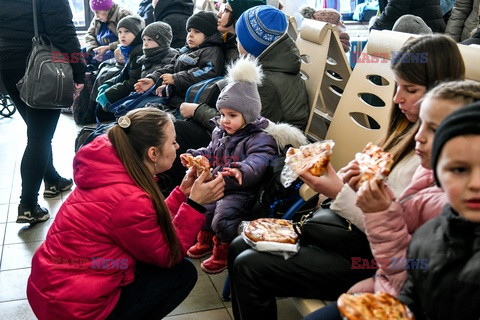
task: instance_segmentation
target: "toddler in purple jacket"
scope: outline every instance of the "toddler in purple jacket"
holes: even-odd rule
[[[241,221],[246,219],[254,204],[258,187],[270,163],[277,156],[277,145],[275,139],[264,131],[270,124],[268,120],[260,116],[261,104],[257,86],[261,81],[262,71],[253,59],[242,58],[229,68],[227,85],[220,94],[216,106],[222,116],[211,119],[217,124],[212,134],[212,140],[207,147],[195,150],[189,149],[186,154],[181,155],[182,164],[186,164],[185,156],[189,154],[194,156],[203,155],[209,160],[213,175],[220,174],[224,176],[226,184],[224,197],[216,202],[205,206],[207,210],[207,221],[197,237],[197,243],[188,250],[187,255],[192,258],[199,258],[210,254],[213,245],[213,253],[211,257],[201,263],[201,268],[207,273],[214,274],[222,271],[227,268],[227,255],[230,243],[237,235],[237,228]]]

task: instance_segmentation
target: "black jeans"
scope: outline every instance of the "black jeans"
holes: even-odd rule
[[[135,320],[143,319],[148,320],[162,319],[177,307],[188,295],[195,285],[198,276],[194,265],[190,260],[184,259],[181,263],[170,268],[161,268],[157,266],[142,263],[138,263],[134,282],[122,288],[121,296],[114,309],[106,320],[118,320],[122,319]]]
[[[256,251],[250,248],[240,236],[233,241],[229,249],[228,266],[231,288],[233,313],[236,320],[253,320],[257,319],[268,320],[277,320],[276,297],[292,297],[311,298],[329,300],[335,300],[357,282],[373,275],[375,270],[352,270],[351,258],[335,252],[329,251],[313,246],[302,246],[297,254],[286,260],[281,256]]]
[[[303,319],[305,320],[341,320],[343,319],[338,308],[337,302],[333,302],[333,303],[328,305],[309,314]]]
[[[51,143],[58,121],[60,114],[60,110],[51,110],[33,109],[27,106],[20,98],[19,92],[16,87],[16,83],[22,78],[25,71],[23,68],[0,70],[1,79],[7,91],[27,126],[27,144],[22,158],[21,167],[22,188],[21,201],[22,205],[29,207],[34,206],[38,200],[38,192],[43,179],[51,183],[57,183],[60,177],[53,165],[52,150]]]

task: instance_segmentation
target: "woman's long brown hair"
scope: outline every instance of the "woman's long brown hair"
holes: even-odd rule
[[[391,62],[391,68],[396,75],[400,78],[411,83],[424,86],[429,90],[441,81],[456,80],[463,80],[465,76],[465,66],[460,52],[456,43],[450,37],[438,34],[433,35],[424,35],[407,41],[395,55]],[[419,122],[411,123],[396,105],[392,110],[389,127],[386,135],[380,144],[384,149],[392,154],[396,164],[408,154],[414,150],[415,146],[414,138],[419,126]],[[414,56],[419,56],[427,61],[413,62],[409,59]]]
[[[108,137],[129,174],[137,185],[143,190],[148,193],[151,198],[158,217],[158,222],[168,245],[170,249],[170,264],[174,264],[180,260],[181,256],[181,247],[172,222],[171,216],[163,195],[160,190],[150,171],[145,164],[144,160],[147,156],[147,152],[150,147],[156,147],[161,151],[166,140],[165,127],[168,123],[172,121],[168,114],[156,108],[144,108],[131,111],[126,114],[132,124],[127,128],[123,128],[116,124],[108,131]]]

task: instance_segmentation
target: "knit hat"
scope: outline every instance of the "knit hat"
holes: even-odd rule
[[[172,30],[170,25],[164,22],[158,21],[159,22],[154,22],[146,26],[142,33],[142,37],[147,36],[154,40],[158,44],[160,48],[165,49],[170,47],[173,35],[172,34]]]
[[[253,56],[257,57],[271,44],[284,34],[287,28],[287,20],[285,14],[281,11],[271,6],[265,5],[261,5],[249,9],[241,15],[236,24],[236,29],[237,39],[245,50]]]
[[[431,163],[437,185],[440,186],[440,182],[437,173],[437,166],[439,157],[446,142],[458,136],[471,134],[480,135],[480,102],[475,102],[453,112],[445,118],[437,129],[435,133],[432,151]]]
[[[260,115],[261,107],[261,102],[257,86],[260,84],[263,76],[263,72],[261,68],[253,58],[245,57],[241,57],[232,65],[228,66],[227,84],[220,94],[217,100],[216,106],[219,111],[222,108],[228,108],[236,111],[242,114],[246,123],[250,123],[257,119]]]
[[[207,38],[216,32],[218,32],[217,27],[218,20],[216,15],[212,12],[203,11],[199,11],[194,14],[187,20],[186,26],[187,32],[191,28],[197,29],[203,33]]]
[[[90,0],[90,7],[92,11],[96,11],[105,10],[105,11],[109,10],[113,7],[114,3],[113,0]]]
[[[304,7],[299,11],[305,18],[325,22],[337,26],[339,33],[339,38],[344,52],[349,52],[351,46],[350,41],[349,35],[346,31],[346,27],[341,19],[341,14],[337,10],[329,8],[322,9],[316,10],[310,7]]]
[[[145,25],[144,21],[140,16],[136,15],[130,15],[123,18],[118,22],[117,26],[117,30],[122,27],[127,29],[131,32],[136,36],[141,32]]]
[[[433,33],[430,27],[425,23],[423,19],[417,16],[408,14],[402,16],[398,19],[393,26],[392,31],[414,34],[431,34]]]
[[[260,5],[266,5],[268,1],[264,0],[227,0],[227,4],[228,2],[232,8],[232,13],[231,13],[234,19],[237,20],[241,15],[241,14],[250,8]]]

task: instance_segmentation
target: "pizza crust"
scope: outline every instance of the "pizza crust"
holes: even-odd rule
[[[373,144],[370,141],[366,146],[361,153],[357,153],[355,158],[360,168],[360,178],[356,186],[359,187],[366,181],[376,180],[379,184],[385,181],[390,171],[393,164],[393,157],[391,153],[386,152],[380,147]]]
[[[388,293],[380,292],[375,294],[371,293],[366,293],[353,295],[349,294],[342,294],[337,301],[339,311],[347,320],[414,320],[415,318],[411,311],[400,301]]]
[[[210,166],[209,161],[208,159],[201,155],[195,156],[195,157],[189,154],[182,158],[187,161],[186,167],[189,169],[192,168],[195,170],[197,179],[204,171],[208,171],[208,175],[206,179],[206,181],[211,180],[212,178],[211,170]]]

